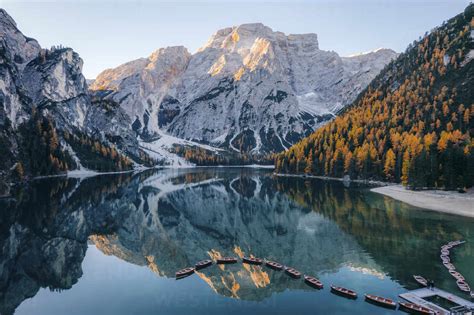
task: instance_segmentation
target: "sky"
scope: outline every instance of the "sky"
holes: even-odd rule
[[[209,37],[219,29],[244,23],[261,22],[275,30],[288,34],[317,33],[320,49],[336,51],[342,56],[373,50],[381,47],[393,49],[398,52],[404,51],[407,45],[444,21],[464,10],[470,0],[282,0],[239,0],[178,0],[172,1],[128,0],[0,0],[0,7],[6,10],[15,20],[20,30],[27,36],[37,39],[44,48],[59,44],[72,48],[79,53],[84,61],[83,71],[86,78],[92,79],[104,70],[138,58],[147,56],[160,47],[183,45],[193,52],[205,44]]]

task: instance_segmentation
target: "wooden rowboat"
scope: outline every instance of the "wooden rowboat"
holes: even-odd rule
[[[450,254],[449,250],[447,250],[443,249],[442,251],[441,249],[441,254],[447,256],[451,255]]]
[[[285,270],[286,273],[290,276],[294,278],[301,278],[302,273],[297,270],[293,268],[289,267],[288,266]]]
[[[421,285],[426,287],[428,284],[427,280],[421,276],[417,275],[414,275],[413,277],[415,280],[416,281]]]
[[[308,284],[308,285],[318,289],[322,289],[323,287],[323,283],[319,280],[316,278],[311,276],[305,275],[304,278],[305,283]]]
[[[190,267],[179,270],[175,274],[176,279],[180,279],[188,276],[194,273],[194,268]]]
[[[233,257],[221,257],[223,258],[218,258],[216,261],[217,264],[232,264],[237,262],[237,258]]]
[[[212,260],[203,260],[195,264],[195,268],[196,270],[200,270],[212,265]]]
[[[454,270],[449,270],[450,273],[455,279],[465,281],[465,278],[458,272]]]
[[[331,292],[350,298],[355,299],[357,298],[357,294],[355,291],[345,288],[331,285]]]
[[[407,310],[413,313],[420,314],[435,314],[435,312],[430,309],[427,308],[413,303],[403,302],[399,302],[400,307],[405,310]]]
[[[271,261],[267,261],[266,264],[266,266],[275,270],[281,271],[284,267],[283,265],[277,262]]]
[[[468,284],[463,280],[457,280],[456,283],[459,289],[464,292],[470,292],[470,288]]]
[[[455,267],[452,263],[448,262],[443,262],[443,265],[449,270],[455,270]]]
[[[391,299],[381,297],[369,294],[365,294],[365,297],[366,301],[377,304],[384,307],[391,308],[396,308],[396,302]]]
[[[243,263],[257,265],[261,265],[263,262],[263,260],[259,258],[251,257],[243,257]]]
[[[447,244],[449,246],[457,246],[462,244],[466,242],[464,241],[459,240],[455,241],[452,241]]]

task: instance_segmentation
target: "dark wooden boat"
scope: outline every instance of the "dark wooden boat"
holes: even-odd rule
[[[365,297],[366,301],[385,307],[390,308],[396,308],[396,302],[391,299],[386,298],[369,294],[365,294]]]
[[[400,308],[405,311],[407,311],[411,313],[420,314],[435,314],[435,312],[430,309],[413,303],[403,302],[399,302]]]
[[[263,264],[263,260],[259,258],[253,257],[243,257],[243,263],[256,265],[260,265]]]
[[[267,261],[266,264],[266,266],[275,270],[281,271],[284,267],[283,265],[277,262],[271,261]]]
[[[427,280],[421,276],[417,275],[414,275],[413,277],[415,280],[416,281],[421,285],[426,287],[428,284]]]
[[[464,243],[465,243],[465,241],[459,240],[455,241],[452,241],[447,244],[448,246],[452,246],[452,247],[460,245]]]
[[[331,285],[331,290],[332,292],[337,294],[342,295],[349,298],[355,299],[357,298],[357,294],[355,291],[345,288]]]
[[[455,270],[455,267],[452,263],[448,262],[443,262],[443,265],[449,270]]]
[[[460,279],[456,281],[456,283],[459,289],[464,292],[471,292],[470,287],[467,282],[464,281],[466,280],[462,280]]]
[[[285,270],[286,273],[290,276],[294,278],[301,278],[302,273],[297,270],[293,268],[289,267],[288,266]]]
[[[202,260],[195,264],[195,268],[196,270],[200,270],[212,265],[212,260]]]
[[[449,272],[455,279],[465,281],[465,278],[458,272],[454,270],[449,270]]]
[[[188,276],[194,273],[195,269],[191,267],[190,267],[179,270],[175,273],[176,279],[180,279]]]
[[[304,278],[305,283],[312,287],[319,289],[322,289],[323,287],[323,283],[319,280],[316,278],[311,276],[305,275]]]
[[[233,257],[223,257],[216,260],[217,265],[218,264],[232,264],[237,262],[237,258]]]

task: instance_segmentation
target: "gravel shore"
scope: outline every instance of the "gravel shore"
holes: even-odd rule
[[[474,188],[465,193],[461,193],[454,191],[431,190],[415,191],[405,189],[402,185],[391,185],[389,186],[379,187],[371,189],[371,191],[385,195],[414,206],[426,209],[459,215],[469,217],[474,217]]]

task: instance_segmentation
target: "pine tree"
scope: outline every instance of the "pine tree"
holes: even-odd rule
[[[474,163],[472,137],[474,104],[466,105],[466,101],[472,102],[471,90],[467,88],[470,82],[467,77],[473,63],[466,63],[466,54],[471,44],[469,23],[473,21],[474,5],[470,4],[467,10],[468,14],[460,14],[413,44],[384,70],[355,101],[333,120],[277,157],[276,161],[289,161],[275,164],[277,171],[292,172],[303,172],[302,165],[307,165],[309,152],[313,153],[313,164],[312,173],[327,176],[341,176],[348,173],[358,178],[386,179],[414,187],[424,186],[451,189],[465,185],[472,185],[473,180],[468,175]],[[456,66],[464,64],[462,71]]]
[[[395,171],[396,159],[395,155],[392,149],[389,149],[387,152],[384,167],[384,172],[387,179],[388,180],[390,181],[394,179],[395,175]]]
[[[14,169],[14,175],[18,180],[22,180],[24,177],[24,170],[23,166],[21,162],[17,162]]]
[[[313,155],[312,151],[310,151],[306,162],[306,166],[304,170],[305,173],[307,174],[311,174],[313,170]]]

